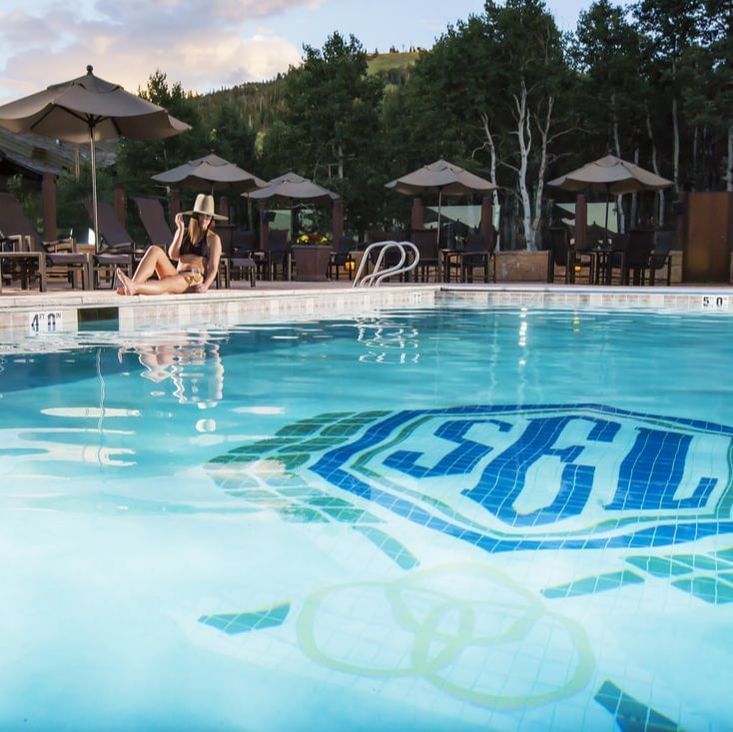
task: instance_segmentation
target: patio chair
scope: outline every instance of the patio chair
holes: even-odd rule
[[[222,254],[220,268],[224,286],[229,287],[234,276],[239,274],[247,278],[251,287],[255,286],[257,263],[253,255],[256,245],[256,233],[251,231],[232,231],[230,246]]]
[[[278,267],[284,279],[291,280],[291,252],[287,241],[288,230],[269,229],[268,238],[264,249],[256,250],[254,254],[261,279],[273,280],[277,278]]]
[[[549,277],[549,281],[554,281],[555,275],[555,268],[559,266],[563,268],[565,284],[576,283],[576,274],[586,269],[588,281],[591,281],[592,257],[589,253],[581,252],[576,252],[574,246],[570,243],[568,230],[564,227],[552,227],[548,230],[551,255]]]
[[[478,268],[482,271],[484,283],[489,283],[489,272],[494,271],[491,278],[495,283],[496,279],[495,257],[496,235],[492,227],[488,243],[483,233],[472,233],[466,237],[463,251],[452,253],[447,267],[449,278],[451,265],[455,266],[460,270],[460,282],[474,282],[474,270]]]
[[[6,193],[0,193],[0,227],[5,243],[0,258],[18,265],[22,288],[30,284],[34,276],[38,276],[40,292],[46,291],[48,275],[55,272],[64,273],[72,286],[76,287],[76,275],[81,273],[82,287],[88,290],[89,284],[87,255],[76,251],[76,244],[73,239],[44,242],[14,196]]]
[[[149,245],[156,245],[161,247],[167,249],[173,238],[173,234],[166,220],[163,206],[159,200],[154,198],[138,197],[133,197],[133,201],[135,202],[140,220],[145,230]]]
[[[329,279],[340,279],[340,269],[347,275],[349,280],[353,279],[355,272],[355,261],[351,252],[357,249],[357,243],[353,241],[350,237],[342,236],[338,242],[336,242],[329,261],[328,274]]]
[[[440,254],[435,231],[422,229],[411,231],[410,241],[417,247],[420,256],[418,264],[415,270],[415,280],[421,279],[422,282],[426,282],[429,278],[431,268],[435,273],[435,279],[439,279],[438,274],[440,270],[439,263],[439,258]]]
[[[631,230],[628,234],[628,240],[624,268],[624,284],[644,285],[647,279],[652,287],[655,283],[655,274],[657,269],[667,266],[668,278],[668,285],[671,280],[671,273],[669,265],[669,254],[655,253],[655,230]]]
[[[90,258],[91,281],[93,289],[98,287],[100,275],[104,273],[112,288],[114,282],[114,270],[119,267],[124,270],[128,275],[132,277],[133,261],[133,255],[136,248],[132,238],[119,221],[115,209],[110,203],[98,201],[98,211],[99,235],[105,245],[104,249],[92,254]],[[85,201],[85,206],[89,214],[91,223],[94,219],[91,201]]]

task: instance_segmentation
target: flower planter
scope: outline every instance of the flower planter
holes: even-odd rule
[[[291,247],[295,265],[295,281],[326,281],[328,266],[333,247],[320,245],[294,245]]]

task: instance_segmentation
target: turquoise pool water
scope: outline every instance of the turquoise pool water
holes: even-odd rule
[[[484,309],[459,306],[373,313],[348,319],[133,334],[99,331],[0,344],[0,545],[2,549],[0,729],[393,730],[727,730],[733,727],[729,698],[733,644],[733,538],[731,466],[733,462],[733,323],[726,317],[621,312]]]

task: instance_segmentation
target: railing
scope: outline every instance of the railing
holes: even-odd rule
[[[353,287],[367,287],[378,286],[387,278],[404,274],[414,269],[419,262],[420,256],[418,248],[411,242],[384,241],[370,244],[364,252],[353,283]],[[382,269],[386,252],[391,249],[398,249],[400,253],[399,262],[395,265]],[[373,271],[363,275],[368,265],[370,251],[377,248],[381,248]],[[411,249],[414,254],[413,261],[406,265],[407,254],[406,248]]]

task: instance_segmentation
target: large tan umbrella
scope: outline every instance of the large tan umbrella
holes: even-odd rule
[[[293,199],[321,202],[329,200],[336,200],[340,197],[335,193],[324,188],[315,183],[292,172],[288,172],[284,175],[269,181],[264,188],[246,194],[250,199],[263,200],[273,198],[292,203]]]
[[[190,126],[172,117],[162,108],[126,91],[120,86],[94,76],[92,66],[88,66],[86,75],[70,81],[50,86],[45,90],[13,102],[0,106],[0,126],[13,132],[31,132],[76,143],[89,142],[91,150],[92,182],[95,240],[98,249],[99,243],[95,141],[125,137],[138,140],[154,140],[166,138],[188,130]]]
[[[663,178],[634,164],[612,155],[608,155],[549,182],[549,186],[576,192],[587,190],[606,192],[606,204],[605,221],[606,239],[608,242],[608,212],[610,196],[642,191],[657,191],[672,186],[673,182]]]
[[[437,235],[439,240],[443,195],[467,195],[475,192],[488,193],[497,190],[497,186],[491,182],[473,174],[458,166],[443,160],[439,160],[419,169],[386,184],[387,187],[403,194],[412,195],[427,193],[439,193]]]
[[[152,176],[153,180],[164,185],[198,187],[203,186],[210,187],[212,194],[215,189],[231,187],[244,192],[265,187],[266,183],[252,174],[212,153],[201,158],[186,163],[168,171]]]

